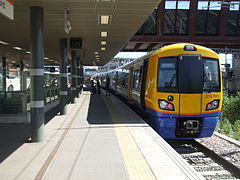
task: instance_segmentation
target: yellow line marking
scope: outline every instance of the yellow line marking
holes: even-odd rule
[[[116,111],[114,106],[110,101],[106,100],[106,97],[102,96],[108,108],[114,124],[115,130],[118,140],[119,144],[124,160],[126,168],[128,172],[129,178],[131,180],[156,180],[156,178],[137,145],[134,139],[128,129],[125,125],[119,126],[119,123],[123,124],[122,118],[121,118],[119,113]]]

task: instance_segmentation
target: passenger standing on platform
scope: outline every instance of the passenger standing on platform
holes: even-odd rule
[[[97,77],[97,84],[98,94],[101,94],[101,85],[99,77]]]
[[[95,79],[93,77],[91,80],[91,89],[93,94],[97,93],[96,92],[96,83],[97,83]]]
[[[106,96],[110,95],[108,96],[112,95],[110,93],[110,79],[111,78],[107,77],[106,84],[105,89],[106,87]]]

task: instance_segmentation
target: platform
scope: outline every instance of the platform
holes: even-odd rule
[[[25,125],[21,125],[22,133],[18,131],[14,132],[14,128],[9,132],[17,134],[17,137],[11,138],[10,134],[5,135],[10,137],[1,138],[0,150],[1,152],[0,177],[5,180],[20,179],[49,179],[63,180],[67,179],[88,180],[125,180],[132,179],[137,180],[168,179],[204,179],[189,165],[153,130],[123,103],[114,96],[106,96],[103,94],[91,94],[90,92],[84,91],[75,103],[67,106],[67,115],[60,116],[56,116],[45,125],[45,141],[41,143],[24,143],[24,138],[28,137],[29,126]]]

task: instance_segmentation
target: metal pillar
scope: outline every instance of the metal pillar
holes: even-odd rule
[[[24,77],[23,76],[24,64],[22,60],[20,62],[20,90],[23,91],[24,87],[23,89],[24,84],[23,86],[24,82],[23,84],[24,78],[23,80]]]
[[[6,91],[6,72],[7,68],[6,63],[6,57],[2,57],[2,77],[3,75],[2,79],[3,77],[2,84],[2,88],[5,93]]]
[[[80,89],[81,85],[80,80],[81,82],[80,75],[80,57],[77,57],[77,97],[79,97]]]
[[[80,92],[81,92],[83,88],[84,78],[84,70],[83,66],[80,66]]]
[[[61,77],[60,84],[60,115],[62,115],[66,114],[66,106],[68,93],[67,80],[67,40],[66,38],[62,38],[61,40],[60,38],[60,73]]]
[[[31,34],[31,59],[30,72],[31,80],[30,78],[31,84],[30,94],[31,100],[31,138],[32,142],[40,142],[44,140],[44,70],[43,68],[44,64],[44,60],[43,29],[44,13],[44,9],[41,7],[30,7]]]
[[[77,90],[76,87],[76,65],[77,55],[75,50],[74,49],[71,53],[71,103],[75,103],[76,91]]]

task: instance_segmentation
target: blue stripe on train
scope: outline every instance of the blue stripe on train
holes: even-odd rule
[[[196,117],[200,117],[202,120],[202,124],[201,131],[198,137],[196,138],[211,137],[215,129],[219,118],[220,112],[210,114],[194,115],[193,116],[189,115],[176,115],[158,112],[154,111],[150,109],[147,109],[148,115],[149,113],[149,118],[150,122],[154,128],[163,138],[170,139],[184,139],[182,138],[177,138],[175,135],[176,126],[176,122],[178,117],[192,117],[192,118]],[[194,139],[192,138],[183,138],[186,139]]]

